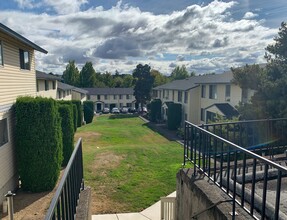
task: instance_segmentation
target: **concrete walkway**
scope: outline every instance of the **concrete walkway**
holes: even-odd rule
[[[141,212],[137,213],[127,213],[113,214],[93,215],[92,216],[92,220],[136,220],[160,220],[160,201],[158,201],[158,202],[151,206]],[[167,197],[176,197],[176,191],[172,193]]]

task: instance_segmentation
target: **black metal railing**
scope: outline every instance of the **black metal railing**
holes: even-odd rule
[[[77,205],[79,197],[80,191],[84,189],[83,171],[82,148],[82,139],[80,138],[77,143],[71,156],[67,166],[66,167],[64,173],[54,196],[51,203],[45,218],[45,220],[56,219],[68,219],[66,220],[74,219]]]
[[[287,145],[287,136],[285,131],[287,130],[287,118],[281,118],[279,119],[273,119],[253,120],[232,122],[218,123],[208,124],[204,124],[200,126],[206,130],[221,137],[249,150],[261,155],[268,155],[271,157],[275,154],[282,153],[285,149],[281,149]]]
[[[184,166],[190,161],[193,165],[193,174],[202,173],[224,191],[232,200],[232,219],[235,219],[236,207],[239,205],[255,218],[265,219],[267,215],[269,219],[287,219],[287,214],[283,209],[281,191],[283,178],[287,173],[287,169],[279,164],[269,160],[257,154],[235,144],[223,138],[189,122],[185,122],[184,153]]]

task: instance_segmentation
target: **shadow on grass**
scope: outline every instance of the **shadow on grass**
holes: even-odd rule
[[[174,131],[168,130],[165,124],[157,124],[150,122],[148,122],[142,125],[145,126],[157,133],[164,137],[170,141],[176,141],[181,139],[176,135],[176,131]]]
[[[110,115],[109,118],[110,119],[118,119],[133,118],[138,117],[138,114],[112,114],[114,115]]]

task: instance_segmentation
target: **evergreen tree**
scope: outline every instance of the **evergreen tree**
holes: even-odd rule
[[[80,86],[84,88],[94,87],[96,83],[96,73],[93,67],[92,62],[86,62],[86,63],[83,67],[80,73]]]
[[[141,105],[142,108],[144,104],[151,99],[151,92],[154,81],[154,77],[151,75],[150,71],[151,67],[149,65],[145,64],[146,65],[138,64],[136,68],[133,72],[133,75],[135,83],[134,91],[134,95],[138,104],[142,104]]]
[[[77,67],[75,66],[75,62],[73,59],[72,61],[70,60],[66,67],[65,71],[63,73],[62,79],[63,78],[65,83],[70,84],[68,85],[78,86],[79,82],[79,71]]]

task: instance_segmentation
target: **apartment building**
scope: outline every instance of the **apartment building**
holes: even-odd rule
[[[183,114],[183,121],[186,120],[196,124],[207,123],[213,120],[216,114],[220,115],[226,118],[230,118],[234,116],[238,116],[238,113],[235,107],[240,102],[248,102],[254,93],[254,91],[247,89],[242,89],[233,83],[233,75],[231,71],[220,74],[214,74],[194,76],[187,79],[174,81],[154,88],[153,91],[153,99],[161,99],[163,104],[162,109],[163,119],[167,119],[167,115],[168,103],[173,102],[182,104]]]
[[[17,186],[19,177],[17,173],[15,155],[14,136],[15,114],[12,106],[13,106],[18,96],[36,96],[37,92],[36,87],[35,54],[35,50],[46,54],[47,51],[27,39],[4,25],[0,23],[0,168],[0,203],[5,199],[4,195],[10,190],[14,190]]]
[[[95,109],[98,113],[99,112],[103,110],[103,108],[109,108],[110,110],[114,107],[122,108],[123,107],[135,107],[136,100],[133,94],[134,91],[133,88],[86,88],[84,89],[88,91],[88,100],[94,101],[95,105]]]

